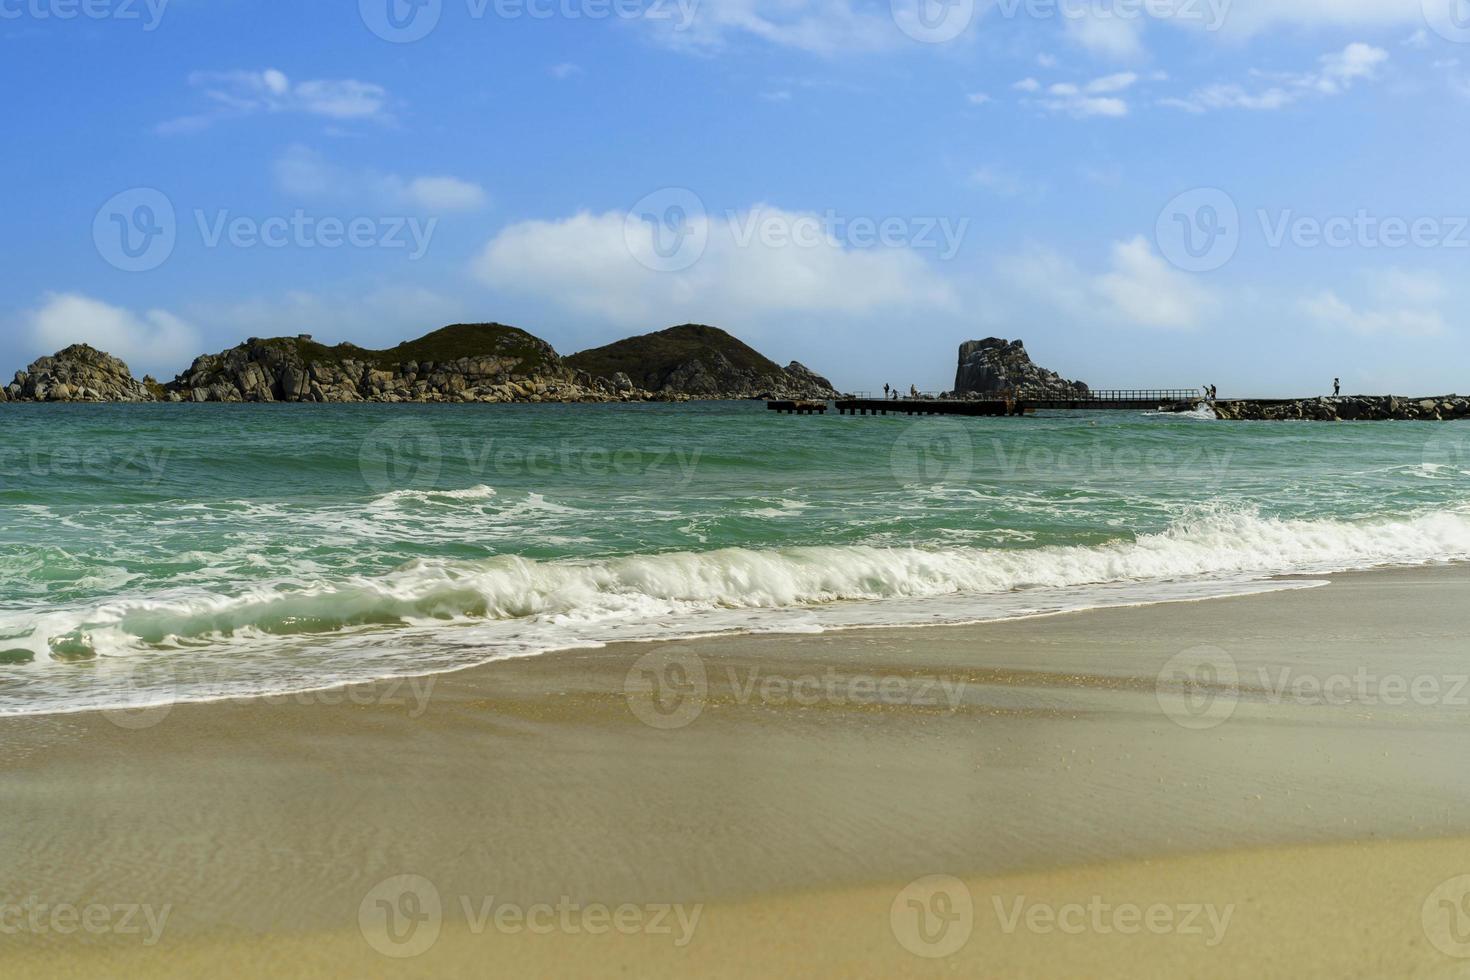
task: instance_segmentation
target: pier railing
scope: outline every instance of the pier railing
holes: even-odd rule
[[[1002,391],[954,393],[924,391],[916,394],[901,392],[891,393],[886,400],[900,401],[911,400],[1002,401],[1009,400],[1034,401],[1101,402],[1154,402],[1161,403],[1184,402],[1203,398],[1202,389],[1103,389],[1080,393],[1070,389],[1019,388]],[[846,397],[858,400],[885,400],[882,392],[858,392]]]

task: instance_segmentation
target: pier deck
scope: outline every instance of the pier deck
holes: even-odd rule
[[[1185,389],[1096,390],[1085,396],[1059,392],[982,393],[961,399],[935,397],[901,398],[849,397],[835,400],[835,407],[840,415],[946,415],[992,417],[1018,416],[1039,410],[1152,410],[1187,411],[1203,399],[1197,390]],[[826,413],[826,403],[770,401],[768,410],[797,414]]]

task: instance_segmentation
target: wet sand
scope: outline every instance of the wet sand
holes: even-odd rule
[[[1242,598],[1100,611],[980,626],[721,639],[558,653],[445,675],[288,698],[0,721],[0,967],[39,976],[224,972],[234,975],[482,976],[501,967],[526,975],[1015,975],[1457,975],[1457,928],[1470,940],[1470,903],[1459,920],[1457,875],[1470,874],[1470,729],[1469,570],[1457,566],[1336,576],[1330,586]],[[94,920],[69,932],[58,906]]]

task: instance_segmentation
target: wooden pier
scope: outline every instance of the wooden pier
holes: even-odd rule
[[[962,399],[925,395],[915,398],[884,398],[860,396],[837,399],[834,403],[839,415],[940,415],[990,417],[1022,416],[1040,410],[1078,410],[1187,411],[1204,400],[1197,390],[1189,389],[1095,390],[1082,397],[1072,392],[1027,391],[972,394]],[[769,401],[768,410],[791,414],[826,414],[826,402]]]
[[[802,415],[815,414],[825,414],[828,409],[827,401],[809,400],[802,401],[769,401],[767,406],[768,410],[774,411],[785,414],[798,414]]]

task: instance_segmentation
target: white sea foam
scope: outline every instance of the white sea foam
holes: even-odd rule
[[[38,661],[93,652],[108,657],[157,647],[258,644],[289,637],[390,636],[397,629],[448,631],[478,624],[514,622],[520,640],[533,643],[535,632],[573,629],[582,640],[597,640],[600,624],[657,624],[660,635],[677,635],[697,614],[740,610],[752,622],[764,611],[815,610],[839,602],[873,602],[873,621],[888,621],[883,605],[918,600],[946,597],[967,600],[980,620],[995,597],[1031,590],[1065,591],[1103,585],[1256,579],[1278,573],[1319,573],[1352,568],[1470,558],[1470,516],[1453,511],[1358,523],[1322,520],[1282,520],[1234,510],[1181,521],[1163,533],[1088,547],[997,548],[961,547],[934,549],[847,546],[667,553],[590,561],[538,562],[510,556],[481,561],[419,560],[382,575],[288,584],[260,584],[230,594],[181,590],[78,607],[0,614],[0,633],[9,648],[30,648]]]

